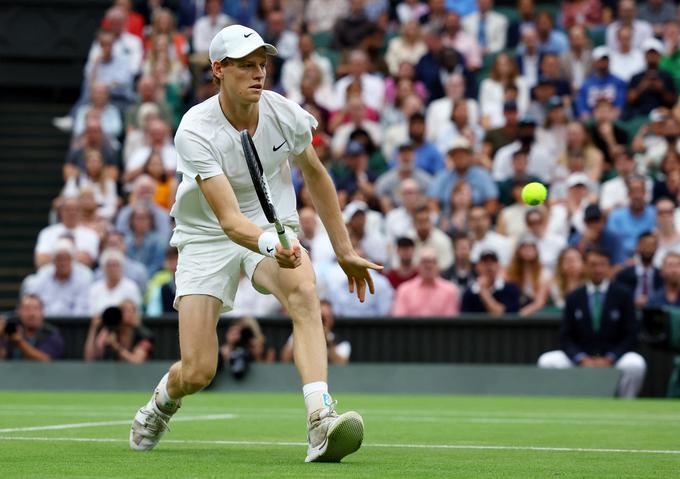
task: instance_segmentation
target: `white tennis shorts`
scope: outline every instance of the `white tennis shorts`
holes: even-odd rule
[[[226,235],[222,237],[187,235],[176,231],[171,238],[170,245],[177,247],[179,252],[177,269],[175,274],[176,288],[176,293],[173,306],[177,311],[179,301],[182,296],[197,294],[213,296],[222,302],[221,312],[225,313],[233,309],[234,300],[240,279],[240,274],[242,270],[258,292],[265,294],[271,293],[253,281],[253,275],[257,266],[265,257],[233,242]],[[297,238],[292,228],[286,227],[289,238]]]

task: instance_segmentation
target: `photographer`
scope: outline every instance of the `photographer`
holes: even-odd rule
[[[130,300],[124,300],[119,307],[109,307],[101,314],[93,317],[86,339],[83,358],[87,361],[104,360],[110,360],[134,363],[143,363],[149,359],[153,346],[153,339],[151,333],[141,325],[140,318],[136,304]]]
[[[272,347],[265,351],[265,346],[266,340],[256,319],[249,316],[234,320],[228,329],[225,336],[226,342],[220,349],[220,363],[228,368],[232,375],[237,379],[242,379],[248,371],[250,363],[255,362],[273,362],[275,358],[275,351]]]
[[[44,322],[43,305],[39,297],[32,295],[25,295],[21,298],[18,310],[18,321],[4,319],[0,318],[0,359],[17,360],[31,360],[45,362],[61,358],[64,348],[64,341],[60,333],[55,327]]]
[[[320,306],[328,353],[328,362],[331,364],[348,364],[351,352],[351,345],[349,341],[337,337],[333,331],[334,319],[331,303],[326,300],[321,300]],[[292,362],[294,358],[293,348],[293,335],[291,335],[281,351],[281,362]]]

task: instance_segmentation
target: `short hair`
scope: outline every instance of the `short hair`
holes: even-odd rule
[[[409,247],[415,247],[415,243],[412,238],[406,237],[400,237],[396,239],[396,245],[398,248]]]
[[[592,246],[587,248],[584,254],[584,258],[587,260],[588,256],[595,255],[607,258],[610,263],[612,258],[609,251],[599,246]]]
[[[25,299],[29,299],[37,301],[39,304],[41,309],[45,308],[44,307],[44,304],[42,300],[37,294],[31,293],[26,293],[21,296],[20,300],[20,304]]]
[[[414,217],[419,214],[426,213],[429,215],[430,211],[426,204],[422,204],[416,208],[413,214]]]
[[[469,234],[465,231],[459,230],[454,233],[451,237],[452,241],[454,245],[458,242],[463,240],[470,241],[472,240]]]
[[[410,123],[417,122],[415,121],[425,122],[425,116],[423,113],[419,112],[414,112],[409,118],[409,123]]]
[[[643,239],[649,237],[651,237],[655,239],[657,238],[656,234],[652,231],[651,230],[647,230],[643,232],[638,236],[638,242],[639,242]]]

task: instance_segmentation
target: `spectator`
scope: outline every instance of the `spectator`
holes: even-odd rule
[[[123,266],[125,258],[120,251],[112,249],[106,249],[102,254],[100,260],[100,264],[104,272],[103,278],[93,283],[89,290],[89,298],[90,314],[93,316],[101,315],[102,312],[109,307],[119,305],[125,300],[129,300],[138,306],[142,304],[142,299],[140,291],[136,284],[131,280],[123,276]]]
[[[101,123],[102,130],[108,141],[112,145],[119,145],[118,139],[121,135],[123,131],[123,125],[120,111],[109,102],[109,87],[102,83],[95,83],[91,86],[90,97],[90,102],[77,107],[75,114],[74,126],[72,132],[74,139],[79,137],[85,133],[86,127],[86,117],[90,115],[98,117]]]
[[[661,57],[664,53],[663,43],[651,37],[643,43],[642,48],[645,53],[646,69],[632,77],[628,87],[626,116],[632,118],[642,115],[647,115],[656,108],[663,106],[671,108],[675,102],[676,96],[674,81],[671,75],[667,72],[659,69]]]
[[[310,63],[316,65],[321,73],[320,84],[327,88],[331,87],[334,82],[333,67],[329,59],[321,55],[315,51],[315,44],[313,36],[307,33],[300,36],[299,44],[298,48],[299,52],[284,62],[282,67],[281,78],[282,86],[287,96],[294,98],[298,98],[302,96],[301,87],[305,74],[305,69]]]
[[[561,76],[568,80],[573,92],[577,92],[582,86],[588,73],[591,69],[592,63],[592,52],[590,47],[586,30],[582,25],[574,25],[569,28],[569,49],[560,55],[560,66]]]
[[[460,308],[459,303],[460,292],[457,286],[439,276],[439,270],[437,266],[437,252],[430,248],[422,248],[419,255],[418,276],[400,285],[396,292],[395,301],[392,310],[392,316],[426,317],[431,316],[454,316],[458,314]]]
[[[123,23],[126,31],[142,39],[144,35],[143,31],[145,21],[143,16],[133,10],[132,0],[114,0],[114,5],[122,10],[125,15],[125,19]],[[106,18],[102,22],[104,28],[110,28]]]
[[[220,348],[220,354],[219,363],[227,365],[232,375],[237,379],[241,379],[247,373],[249,362],[265,362],[270,363],[275,361],[276,351],[273,347],[267,347],[266,339],[255,317],[251,316],[245,316],[233,320],[225,335],[225,342]]]
[[[126,135],[130,135],[131,131],[143,130],[144,126],[140,120],[144,118],[144,114],[140,116],[140,110],[145,103],[154,104],[157,108],[157,115],[168,124],[172,123],[173,119],[173,112],[165,97],[165,93],[154,76],[152,75],[141,76],[137,83],[137,90],[136,101],[128,106],[125,112],[125,125]]]
[[[617,7],[618,19],[607,26],[606,33],[606,46],[612,51],[620,51],[620,45],[617,38],[617,33],[621,26],[629,26],[632,30],[632,48],[639,49],[643,48],[643,43],[647,40],[653,38],[654,34],[652,27],[647,21],[638,18],[636,14],[636,5],[634,0],[620,0]]]
[[[462,231],[458,231],[453,237],[454,263],[446,270],[440,274],[443,278],[455,284],[463,291],[472,285],[475,279],[475,268],[470,257],[472,245],[472,241],[469,235]]]
[[[374,183],[379,176],[368,168],[368,157],[365,147],[360,143],[356,141],[351,141],[348,145],[344,157],[344,162],[347,169],[344,175],[336,179],[336,187],[341,207],[351,201],[356,192],[360,192],[371,201],[375,201],[375,187]]]
[[[57,316],[85,316],[89,314],[89,306],[87,302],[87,295],[82,293],[88,290],[93,280],[92,271],[87,267],[75,261],[75,247],[72,241],[65,238],[57,239],[52,263],[44,265],[33,275],[28,276],[24,281],[22,288],[23,293],[39,297],[43,307],[43,311],[48,317]]]
[[[536,28],[538,35],[540,44],[539,49],[540,53],[545,53],[550,52],[559,55],[568,50],[568,40],[566,35],[561,31],[554,28],[554,22],[551,13],[545,9],[537,13],[536,18]]]
[[[451,201],[451,193],[453,188],[458,181],[464,181],[472,187],[472,204],[484,206],[491,213],[495,213],[498,206],[498,189],[491,176],[484,168],[472,164],[474,160],[471,146],[467,139],[461,137],[453,141],[448,148],[448,157],[453,169],[443,171],[435,177],[428,191],[428,196],[437,202],[434,206],[445,209],[444,213],[448,214],[447,208]]]
[[[478,262],[483,251],[494,251],[497,257],[496,262],[500,257],[500,263],[504,266],[509,264],[511,253],[511,241],[506,237],[491,230],[491,220],[489,212],[484,208],[480,206],[474,206],[470,209],[468,222],[473,243],[471,253],[471,259],[474,263]]]
[[[154,180],[147,175],[140,175],[134,182],[132,188],[132,192],[129,198],[129,203],[120,209],[116,218],[115,229],[127,236],[131,233],[130,219],[132,214],[133,207],[137,203],[143,204],[150,209],[153,215],[153,221],[155,229],[162,238],[169,239],[172,232],[170,216],[166,210],[154,204],[154,199],[156,191],[156,184]]]
[[[517,140],[499,149],[493,159],[492,175],[495,181],[502,181],[508,179],[512,174],[512,159],[513,155],[516,151],[523,150],[527,152],[528,161],[527,170],[527,174],[538,177],[545,183],[549,183],[555,173],[557,161],[557,157],[550,157],[550,152],[544,147],[536,141],[536,119],[529,117],[523,117],[519,123]]]
[[[298,212],[300,227],[300,231],[298,234],[298,238],[301,244],[310,254],[312,261],[315,266],[322,264],[330,263],[334,260],[335,256],[329,237],[318,216],[313,208],[305,206],[299,209]]]
[[[675,17],[677,8],[673,1],[665,0],[649,0],[641,4],[637,13],[637,18],[652,25],[654,35],[658,37],[662,35],[664,29],[664,25],[671,19]]]
[[[279,9],[274,9],[266,13],[266,28],[262,36],[264,41],[275,46],[278,51],[278,55],[269,61],[281,62],[292,58],[298,50],[298,45],[299,39],[297,33],[292,30],[287,28],[283,11]]]
[[[423,82],[427,90],[429,102],[444,97],[444,81],[442,81],[442,76],[449,77],[444,70],[442,60],[444,47],[437,27],[429,27],[424,30],[424,40],[428,50],[421,58],[416,65],[416,78]],[[464,72],[464,63],[458,69],[451,74],[459,74]]]
[[[577,249],[573,247],[567,247],[561,251],[557,261],[557,266],[554,280],[551,285],[550,296],[553,305],[560,310],[564,309],[565,305],[565,299],[570,293],[584,284],[586,279],[586,273],[582,253]]]
[[[163,264],[166,247],[165,246],[165,241],[155,229],[153,221],[153,216],[150,210],[143,204],[134,205],[130,219],[130,233],[125,237],[127,256],[140,262],[146,267],[149,276],[153,275],[160,270]]]
[[[184,60],[184,56],[179,56],[173,51],[173,47],[170,36],[162,34],[154,37],[146,56],[145,62],[143,66],[143,74],[155,76],[160,87],[164,90],[166,100],[176,113],[182,109],[182,99],[185,95],[191,83],[191,79],[189,71]],[[161,17],[166,14],[160,13]]]
[[[310,0],[305,9],[304,17],[309,32],[313,34],[320,33],[331,32],[338,19],[346,17],[349,11],[349,0]]]
[[[629,137],[627,131],[615,123],[618,115],[618,111],[608,99],[602,98],[595,103],[593,114],[593,123],[588,128],[589,135],[593,142],[594,146],[602,152],[603,156],[605,170],[611,169],[614,165],[614,154],[620,147],[628,144]]]
[[[429,209],[424,205],[417,208],[413,215],[414,232],[413,237],[416,247],[416,256],[418,257],[422,248],[427,247],[436,251],[437,255],[439,270],[443,271],[449,268],[453,262],[453,251],[451,239],[443,232],[434,226]]]
[[[365,0],[350,0],[349,13],[345,16],[338,18],[333,27],[333,35],[330,48],[342,50],[358,48],[375,32],[377,25],[368,18],[364,10]]]
[[[543,267],[538,247],[538,239],[529,234],[525,234],[520,238],[507,270],[506,275],[506,280],[517,285],[520,289],[519,304],[519,316],[530,316],[540,311],[547,304],[552,276],[548,268]]]
[[[506,48],[506,40],[508,25],[508,19],[503,15],[494,11],[493,12],[494,0],[477,0],[478,11],[471,13],[463,18],[462,23],[464,29],[471,37],[476,39],[481,49],[483,54],[496,53]]]
[[[152,334],[141,323],[137,305],[134,301],[127,299],[120,302],[119,306],[110,307],[97,314],[92,318],[86,339],[84,350],[84,361],[110,360],[138,364],[146,362],[151,356],[154,340]]]
[[[566,132],[566,141],[565,148],[562,153],[558,153],[559,159],[559,168],[562,169],[561,175],[568,176],[568,167],[570,158],[576,156],[582,158],[583,166],[583,171],[594,185],[598,185],[604,170],[604,158],[602,153],[593,143],[584,125],[576,120],[568,124]]]
[[[680,23],[677,21],[670,21],[665,24],[662,37],[665,48],[665,54],[661,61],[660,66],[661,70],[666,71],[671,74],[675,81],[676,89],[680,84]]]
[[[147,175],[156,181],[156,190],[154,198],[154,204],[169,211],[174,203],[177,185],[176,181],[173,175],[169,175],[164,166],[161,152],[157,150],[152,150],[143,168],[143,174]]]
[[[580,89],[576,98],[576,113],[581,120],[586,120],[590,118],[593,112],[594,107],[599,100],[606,99],[616,108],[618,112],[622,111],[626,103],[626,95],[627,87],[625,82],[613,75],[610,71],[610,50],[606,47],[602,46],[594,49],[592,53],[593,71],[584,81]]]
[[[540,178],[527,174],[528,162],[528,156],[526,150],[521,149],[516,151],[512,154],[512,174],[508,179],[497,182],[499,193],[499,200],[502,205],[508,206],[520,200],[514,194],[513,189],[517,183],[530,182],[540,182]]]
[[[204,56],[208,54],[210,43],[215,35],[223,28],[236,22],[230,17],[222,12],[223,0],[206,0],[205,5],[205,15],[195,21],[192,30],[192,41],[193,51]]]
[[[69,177],[61,193],[62,197],[75,197],[85,190],[92,191],[97,207],[97,214],[106,220],[110,220],[115,216],[118,206],[118,200],[116,184],[114,180],[109,177],[100,151],[95,149],[85,151],[85,169],[81,173],[76,170],[69,170],[69,173],[79,173],[75,176]]]
[[[433,143],[426,140],[425,117],[421,112],[413,113],[409,118],[407,130],[402,136],[401,134],[391,142],[387,138],[383,146],[383,152],[387,158],[393,158],[397,145],[407,142],[410,142],[413,146],[415,157],[415,166],[431,175],[435,175],[444,168],[444,162],[440,153]]]
[[[389,41],[385,57],[385,61],[387,64],[389,73],[395,77],[398,73],[399,67],[403,61],[415,66],[423,55],[427,52],[427,46],[421,38],[420,26],[416,20],[411,20],[402,24],[400,36],[395,37]]]
[[[415,247],[414,241],[410,238],[401,236],[396,239],[396,258],[397,262],[396,266],[388,270],[385,275],[396,292],[400,285],[416,277],[418,273],[417,267],[414,263]]]
[[[89,150],[97,150],[101,154],[108,177],[115,181],[118,179],[118,168],[116,152],[104,134],[101,124],[101,120],[97,117],[89,117],[86,119],[85,132],[78,142],[72,146],[67,155],[65,163],[63,167],[63,177],[65,182],[72,177],[76,177],[80,174],[86,172],[86,155]]]
[[[386,105],[380,115],[381,124],[385,127],[389,127],[398,124],[406,122],[413,113],[423,111],[424,102],[427,98],[427,91],[424,84],[415,78],[415,67],[411,64],[403,61],[399,64],[397,74],[389,77],[385,79],[385,95]]]
[[[432,101],[427,108],[426,115],[426,136],[427,140],[432,142],[437,139],[442,128],[451,117],[452,110],[454,105],[459,102],[466,102],[468,109],[468,113],[470,124],[479,124],[479,106],[476,100],[471,98],[466,98],[466,80],[462,74],[456,73],[448,77],[445,83],[445,97]]]
[[[187,37],[176,30],[176,19],[171,9],[161,7],[153,9],[151,20],[150,32],[146,39],[144,46],[147,57],[158,44],[158,39],[164,38],[164,47],[167,52],[167,57],[174,60],[178,60],[182,65],[188,65],[188,59],[189,47]]]
[[[667,198],[661,198],[656,203],[656,228],[655,233],[658,240],[658,247],[652,264],[657,268],[661,267],[664,258],[669,252],[680,253],[680,233],[676,227],[675,216],[675,206],[671,200]]]
[[[480,151],[484,132],[482,128],[477,124],[472,122],[469,113],[467,102],[458,102],[453,107],[451,115],[440,128],[439,135],[435,142],[440,154],[445,155],[450,144],[458,139],[466,139],[471,145],[474,151]]]
[[[366,203],[361,201],[353,201],[343,210],[343,215],[350,237],[355,239],[361,246],[362,249],[370,260],[382,264],[386,264],[389,254],[387,238],[378,230],[367,227],[367,217],[368,207]]]
[[[125,61],[127,66],[126,70],[133,76],[137,75],[141,69],[143,57],[143,45],[140,37],[125,30],[128,14],[125,9],[118,6],[108,9],[103,20],[104,31],[111,35],[113,52],[115,56],[119,57]],[[95,41],[91,47],[89,52],[87,61],[88,65],[93,63],[106,47]]]
[[[482,154],[488,166],[492,166],[492,160],[499,149],[513,142],[518,136],[519,130],[517,103],[514,101],[506,101],[503,106],[503,111],[504,121],[502,126],[488,130],[485,135],[482,141]]]
[[[361,87],[361,98],[365,105],[377,111],[381,111],[384,104],[384,83],[382,79],[376,75],[369,73],[370,62],[366,53],[361,50],[354,50],[349,55],[349,71],[347,75],[340,79],[335,84],[336,100],[338,105],[344,105],[347,101],[347,90],[349,85],[358,80]]]
[[[550,271],[554,271],[559,253],[567,246],[566,237],[561,236],[550,230],[548,226],[548,217],[543,207],[533,207],[526,212],[525,217],[526,230],[537,242],[538,250],[542,265],[549,269]]]
[[[15,360],[27,360],[43,362],[48,362],[62,357],[64,349],[64,341],[58,329],[44,321],[43,305],[39,297],[28,294],[22,296],[17,310],[18,322],[13,326],[9,326],[5,320],[0,318],[0,359]]]
[[[123,254],[123,276],[131,280],[137,285],[140,292],[146,291],[149,278],[146,268],[142,263],[126,256],[126,247],[124,234],[118,231],[114,230],[108,232],[102,243],[102,251],[110,249],[116,250]],[[105,270],[100,260],[100,265],[95,271],[94,279],[97,281],[103,280],[105,274]]]
[[[553,204],[551,208],[548,230],[566,239],[574,231],[582,232],[584,228],[584,213],[585,209],[589,203],[593,202],[596,196],[590,193],[591,182],[585,173],[581,172],[573,172],[564,181],[564,187],[566,190],[566,196]]]
[[[359,129],[363,130],[369,134],[372,143],[376,144],[380,144],[382,139],[383,133],[379,123],[369,118],[369,113],[364,103],[359,95],[352,95],[348,99],[342,115],[347,114],[349,118],[349,122],[343,124],[335,129],[332,142],[332,148],[335,155],[340,158],[351,141],[350,136],[354,131]]]
[[[645,57],[642,51],[632,46],[632,30],[630,26],[622,25],[617,32],[617,37],[619,45],[619,51],[615,50],[611,52],[610,63],[610,72],[615,76],[628,83],[632,77],[645,69]]]
[[[92,230],[96,233],[100,243],[106,234],[111,225],[110,220],[102,216],[98,212],[98,205],[92,188],[87,187],[82,189],[78,195],[80,217],[78,225]]]
[[[651,293],[647,306],[652,307],[659,307],[669,306],[680,307],[680,253],[671,251],[667,253],[663,259],[661,273],[662,285]]]
[[[568,127],[570,114],[567,110],[567,106],[560,96],[552,96],[548,100],[545,106],[545,120],[542,127],[539,127],[536,133],[536,142],[544,149],[551,152],[551,156],[558,156],[563,154],[567,148],[567,143],[569,130]]]
[[[583,254],[590,249],[603,249],[609,252],[612,264],[619,265],[625,260],[624,252],[620,241],[613,233],[605,229],[605,219],[600,207],[596,204],[591,204],[586,207],[584,214],[584,219],[585,227],[582,233],[577,231],[569,238],[569,245],[575,248]]]
[[[380,199],[382,210],[386,212],[394,208],[401,206],[401,198],[403,194],[403,185],[405,181],[412,180],[416,182],[418,192],[425,191],[429,186],[432,178],[428,173],[414,165],[415,161],[414,146],[410,143],[405,143],[399,146],[396,159],[396,166],[378,177],[375,183],[375,191]]]
[[[510,184],[511,203],[501,209],[497,218],[496,231],[501,234],[515,240],[526,231],[525,216],[531,207],[524,202],[522,198],[522,191],[525,185],[531,182],[527,176],[516,176],[511,179],[507,180],[503,183],[505,187]],[[527,156],[521,151],[514,154],[518,156]]]
[[[468,227],[468,213],[473,204],[473,197],[471,185],[464,181],[458,181],[453,187],[451,191],[450,203],[446,207],[440,216],[439,223],[439,228],[450,236],[452,236],[459,231],[467,231]]]
[[[666,108],[660,107],[652,110],[649,114],[649,123],[640,127],[632,142],[632,149],[637,153],[636,158],[637,162],[643,171],[655,171],[660,169],[662,163],[669,153],[677,154],[679,143],[677,138],[680,133],[680,126],[675,118],[671,116],[670,111]]]
[[[635,162],[630,151],[623,147],[616,147],[613,152],[614,163],[616,176],[604,182],[602,185],[600,197],[600,206],[604,212],[608,212],[616,208],[627,207],[630,201],[627,184],[628,180],[635,174]],[[651,200],[652,181],[649,179],[645,179],[645,201]]]
[[[663,286],[663,280],[660,270],[653,265],[653,261],[658,247],[658,241],[655,235],[650,231],[642,233],[638,238],[637,243],[636,252],[631,265],[624,268],[616,274],[615,281],[623,285],[634,293],[634,299],[636,307],[642,307],[646,305],[652,293]]]
[[[169,247],[166,251],[164,265],[163,269],[154,274],[147,286],[144,298],[146,316],[160,316],[165,313],[172,313],[176,291],[175,278],[178,260],[178,250],[174,247]]]
[[[506,48],[517,48],[520,41],[521,33],[530,27],[535,30],[535,22],[536,12],[534,0],[518,0],[516,9],[518,17],[509,24],[507,36]]]
[[[398,187],[400,198],[400,206],[392,209],[388,211],[385,217],[385,227],[387,236],[390,241],[394,241],[397,238],[409,235],[413,228],[413,215],[415,211],[423,202],[423,192],[417,182],[413,179],[404,179]]]
[[[520,290],[515,284],[504,281],[500,272],[500,267],[497,253],[492,250],[484,250],[479,255],[479,259],[476,265],[477,278],[465,291],[462,298],[461,313],[485,313],[493,315],[499,315],[511,313],[516,313],[519,309],[519,302]]]
[[[348,364],[351,354],[351,343],[347,340],[340,337],[333,331],[334,325],[334,318],[331,303],[321,299],[321,317],[325,335],[328,354],[328,364]],[[294,358],[293,349],[293,336],[292,333],[281,351],[281,362],[292,362]]]
[[[622,245],[624,257],[629,258],[634,254],[638,237],[644,232],[648,231],[652,231],[655,227],[656,216],[654,206],[646,204],[645,198],[646,188],[646,181],[643,177],[634,175],[627,180],[628,194],[630,199],[630,203],[628,207],[620,207],[613,210],[608,216],[606,228],[618,238]]]
[[[540,55],[539,46],[539,40],[538,33],[533,23],[523,27],[521,31],[521,44],[517,47],[518,53],[516,59],[520,73],[525,81],[528,88],[532,88],[537,85],[539,78]]]
[[[97,37],[96,47],[91,50],[91,54],[85,67],[83,89],[80,102],[81,104],[90,98],[91,87],[97,83],[105,85],[109,88],[110,102],[122,112],[133,100],[132,85],[136,70],[131,70],[133,62],[137,62],[136,53],[131,56],[127,56],[115,47],[115,38],[112,33],[101,30]],[[133,34],[129,36],[139,41]],[[141,55],[139,60],[141,68]]]
[[[524,77],[520,75],[516,63],[507,53],[500,53],[496,57],[488,77],[482,80],[479,91],[479,100],[482,122],[485,127],[496,128],[502,126],[504,121],[503,108],[506,101],[515,100],[519,114],[523,115],[529,105],[529,86]],[[508,98],[508,92],[511,87],[517,88],[517,98]]]
[[[627,288],[616,283],[610,283],[611,265],[608,253],[604,250],[594,249],[587,252],[586,261],[588,280],[585,284],[567,295],[560,336],[561,350],[552,351],[542,354],[538,361],[538,366],[542,368],[599,367],[615,367],[623,372],[618,388],[619,396],[625,398],[636,398],[643,381],[646,368],[645,360],[639,354],[632,351],[637,343],[637,334],[638,330],[632,294]]]
[[[482,51],[476,39],[463,30],[460,15],[454,11],[449,11],[444,20],[444,24],[441,32],[443,45],[454,49],[462,54],[465,60],[467,70],[476,71],[482,66]]]
[[[65,237],[71,237],[76,247],[75,259],[86,266],[92,266],[98,254],[99,240],[96,233],[92,230],[79,225],[79,207],[77,198],[69,197],[60,197],[56,201],[58,211],[61,222],[44,228],[39,233],[34,253],[34,262],[37,269],[53,260],[58,239]]]

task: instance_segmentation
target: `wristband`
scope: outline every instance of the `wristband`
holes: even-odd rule
[[[276,251],[276,246],[279,242],[278,236],[273,232],[268,231],[261,234],[258,239],[258,246],[259,250],[262,255],[274,258]]]

